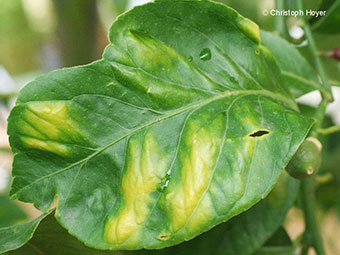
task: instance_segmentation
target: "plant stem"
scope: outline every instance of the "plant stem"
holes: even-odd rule
[[[326,255],[323,246],[322,239],[320,233],[319,227],[316,220],[315,200],[314,193],[314,178],[308,178],[301,181],[302,185],[301,186],[301,195],[302,199],[301,200],[306,223],[305,233],[305,240],[307,244],[312,245],[315,249],[318,255]]]
[[[286,38],[284,39],[289,39],[289,34],[286,23],[286,17],[282,15],[277,15],[276,17],[275,15],[274,23],[275,31],[277,31],[281,37]],[[285,8],[285,0],[275,0],[275,9],[278,10],[284,10]]]
[[[305,218],[305,227],[304,238],[307,244],[314,247],[318,255],[325,255],[322,239],[318,224],[316,217],[316,212],[314,192],[314,187],[315,179],[312,177],[301,181],[301,198],[302,206]],[[320,91],[322,96],[322,100],[317,109],[315,116],[315,124],[312,131],[311,136],[318,137],[318,131],[321,127],[328,103],[333,100],[330,84],[320,58],[317,53],[318,52],[308,21],[305,20],[305,17],[300,17],[301,21],[303,22],[305,35],[308,42],[309,48],[314,58],[315,65],[318,72],[320,76],[322,84],[326,91]],[[303,0],[297,0],[298,7],[300,10],[304,10],[303,4]]]
[[[300,18],[303,23],[305,35],[308,42],[309,48],[313,56],[316,68],[320,76],[323,85],[327,91],[327,93],[323,93],[321,92],[323,97],[328,99],[326,100],[330,101],[333,101],[333,97],[331,93],[331,89],[330,84],[320,58],[317,53],[318,51],[315,41],[312,34],[311,29],[308,23],[303,16],[300,16]],[[302,10],[304,10],[303,4],[303,0],[297,0],[298,8]]]
[[[340,125],[335,125],[337,126],[333,126],[323,129],[322,128],[318,129],[318,133],[322,135],[326,135],[333,134],[333,133],[340,132]]]
[[[302,247],[301,255],[308,255],[309,246],[307,245]]]
[[[327,106],[329,102],[326,98],[323,98],[323,99],[316,110],[315,116],[314,119],[315,120],[315,124],[311,132],[311,136],[318,138],[318,130],[321,129],[322,123],[326,110]]]

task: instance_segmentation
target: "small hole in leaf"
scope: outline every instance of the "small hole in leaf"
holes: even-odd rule
[[[251,137],[255,137],[253,138],[258,137],[259,137],[269,134],[269,131],[263,130],[258,130],[249,135]]]
[[[161,234],[157,237],[161,240],[167,240],[169,237],[169,235],[167,234]]]

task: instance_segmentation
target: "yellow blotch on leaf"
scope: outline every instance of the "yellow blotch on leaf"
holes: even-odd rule
[[[162,70],[162,68],[170,69],[177,65],[178,65],[178,54],[171,48],[157,41],[146,34],[138,31],[131,30],[129,36],[131,43],[136,46],[132,49],[134,52],[135,57],[134,60],[136,62],[144,68],[148,70],[154,70],[156,67]],[[146,60],[145,56],[148,56]]]
[[[149,207],[153,201],[150,195],[159,185],[166,172],[166,163],[164,158],[153,135],[149,131],[145,136],[144,141],[142,141],[136,137],[131,138],[128,145],[128,149],[125,173],[122,179],[122,183],[121,187],[123,196],[123,205],[118,215],[108,220],[105,229],[105,236],[107,241],[113,244],[120,244],[124,242],[134,243],[138,237],[138,227],[144,223],[148,216],[150,211]]]
[[[182,163],[181,172],[181,183],[171,187],[166,197],[167,205],[171,208],[172,216],[172,225],[175,232],[187,225],[189,229],[193,230],[198,227],[206,221],[212,213],[211,201],[207,194],[204,194],[209,187],[209,183],[213,174],[223,137],[225,122],[225,117],[221,114],[210,123],[204,121],[204,116],[201,121],[197,120],[190,121],[188,125],[188,130],[185,136],[185,146],[188,147],[180,152],[180,159]],[[204,127],[202,123],[208,123]]]
[[[21,139],[24,144],[28,147],[41,150],[48,151],[57,154],[61,156],[69,154],[68,153],[68,149],[66,146],[59,143],[54,142],[50,141],[43,141],[38,139],[27,137],[22,137]]]
[[[237,21],[237,25],[241,30],[246,35],[253,41],[257,44],[260,44],[261,40],[260,35],[260,30],[257,24],[250,20],[241,16],[238,16]]]
[[[73,120],[69,116],[66,103],[62,101],[50,101],[46,102],[32,102],[28,104],[24,110],[18,126],[22,141],[26,147],[53,152],[62,156],[66,156],[70,153],[69,148],[67,145],[79,142],[83,140],[81,132]]]

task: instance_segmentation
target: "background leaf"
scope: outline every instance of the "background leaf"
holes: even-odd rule
[[[340,24],[340,0],[334,0],[332,4],[326,11],[326,15],[317,19],[315,23],[313,24],[312,28],[313,28],[315,32],[322,33],[332,33],[330,34],[340,33],[339,22]],[[322,9],[320,10],[324,10],[326,9]]]
[[[292,247],[264,247],[258,250],[258,251],[253,254],[255,255],[296,255],[296,248]]]
[[[75,238],[69,235],[65,229],[61,227],[54,217],[53,213],[47,216],[47,217],[34,222],[39,225],[34,234],[31,232],[35,231],[30,227],[30,233],[27,232],[27,235],[31,234],[33,236],[31,240],[26,240],[27,243],[19,249],[7,252],[6,255],[14,255],[18,254],[23,255],[49,254],[58,255],[98,255],[105,254],[116,255],[120,255],[120,253],[116,252],[95,250],[87,247]],[[18,234],[14,235],[9,234],[13,239],[17,239]],[[21,229],[16,231],[23,231]]]
[[[29,240],[31,239],[33,235],[35,230],[38,226],[41,220],[45,218],[47,214],[44,214],[39,217],[31,221],[27,222],[27,223],[0,229],[0,253],[4,253],[4,252],[20,248],[22,246]]]
[[[301,55],[294,45],[279,37],[269,32],[261,31],[261,38],[264,45],[269,48],[274,55],[276,59],[281,70],[284,85],[286,86],[295,97],[299,97],[313,90],[317,90],[326,91],[320,84],[316,73],[305,58]]]
[[[271,239],[267,240],[264,246],[291,246],[292,244],[292,242],[288,234],[282,225],[270,238]]]
[[[265,243],[263,247],[259,248],[253,255],[295,255],[297,254],[297,250],[295,246],[293,246],[292,242],[289,237],[288,234],[283,227],[280,227],[269,240]]]
[[[116,17],[117,16],[125,11],[127,7],[128,1],[126,0],[111,0],[111,2],[113,6],[116,13]]]
[[[0,194],[0,228],[9,226],[19,222],[25,220],[27,216],[26,215],[24,211],[18,206],[16,205],[14,201],[10,200],[8,196],[4,194]]]

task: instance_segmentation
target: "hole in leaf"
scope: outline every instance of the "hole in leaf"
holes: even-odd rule
[[[167,234],[161,234],[157,237],[161,240],[167,240],[169,237],[169,235]]]
[[[269,134],[269,131],[263,130],[258,130],[249,135],[251,137],[255,137],[253,138],[258,137],[259,137]]]

